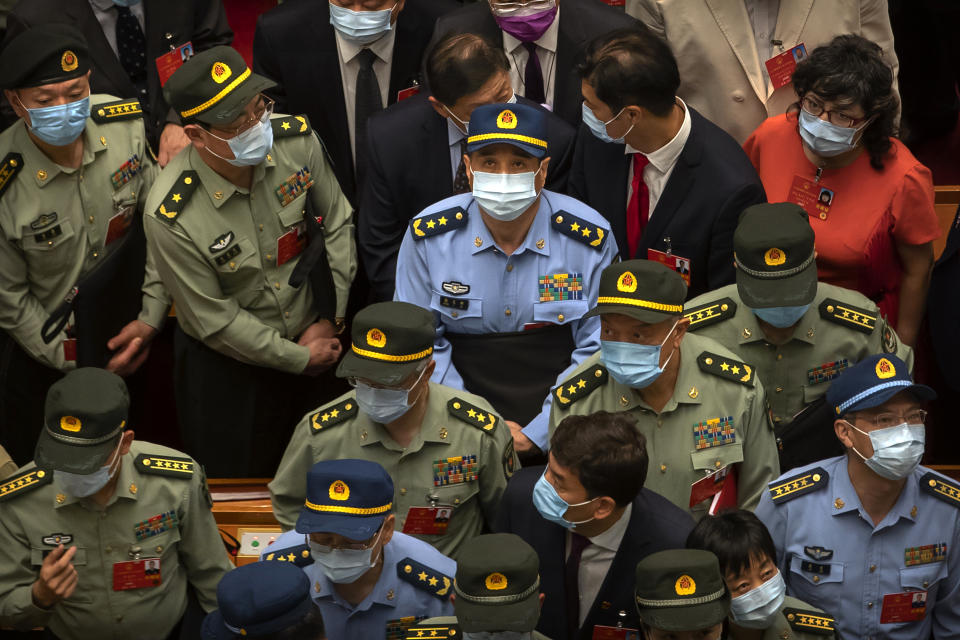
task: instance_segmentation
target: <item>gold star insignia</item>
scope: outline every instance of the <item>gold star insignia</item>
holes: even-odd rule
[[[576,392],[577,387],[574,385],[570,385],[567,390],[569,394],[572,394]]]
[[[585,237],[590,237],[591,233],[591,231],[590,229],[585,227],[582,231],[582,235]]]
[[[731,368],[731,372],[734,374],[739,374],[740,370],[739,366],[734,366]]]
[[[730,368],[730,366],[725,362],[723,362],[720,366],[723,371],[728,371]]]
[[[324,422],[328,421],[330,416],[329,413],[325,413],[321,416],[321,420]]]
[[[430,586],[436,586],[438,582],[438,579],[434,577],[431,577],[428,582]]]
[[[290,129],[290,125],[288,121],[284,121],[281,125],[281,128],[285,130],[289,130]]]
[[[436,227],[436,222],[432,219],[427,221],[426,225],[428,229],[432,229]]]
[[[172,197],[173,202],[177,203],[181,201],[182,197],[179,193],[175,193]]]
[[[421,581],[426,581],[427,579],[427,575],[426,573],[422,571],[422,572],[418,574],[418,579]]]
[[[586,382],[582,378],[578,380],[577,383],[578,388],[583,388],[586,386]]]
[[[288,561],[293,562],[295,561],[295,554],[291,553],[290,552],[287,556]]]
[[[476,413],[475,410],[471,409],[470,408],[467,412],[467,415],[472,418],[476,417]]]
[[[335,418],[338,417],[339,413],[339,410],[335,409],[332,409],[329,414],[331,418]]]
[[[571,230],[574,231],[578,231],[580,228],[579,224],[575,222],[571,224]]]
[[[440,226],[445,226],[447,223],[448,219],[444,216],[443,216],[437,220]]]

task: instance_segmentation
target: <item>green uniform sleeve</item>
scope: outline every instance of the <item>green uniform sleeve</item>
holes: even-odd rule
[[[353,212],[349,202],[342,192],[320,142],[315,136],[311,136],[310,167],[319,167],[311,174],[316,176],[314,185],[309,191],[318,215],[322,215],[324,219],[326,248],[336,290],[337,298],[337,317],[345,317],[350,287],[357,270],[357,257],[354,233]]]
[[[905,362],[912,373],[914,366],[914,353],[911,347],[903,343],[892,326],[890,326],[886,319],[880,316],[879,310],[877,310],[878,321],[876,327],[869,337],[868,342],[868,350],[862,357],[883,353],[892,353]]]
[[[224,294],[215,273],[193,243],[179,227],[161,223],[151,212],[144,215],[144,224],[148,242],[148,252],[153,252],[159,273],[177,304],[177,314],[199,333],[195,337],[217,351],[242,362],[297,374],[301,373],[309,361],[309,348],[285,339],[277,330],[263,323],[252,314],[240,308],[238,302]]]
[[[148,247],[146,259],[144,279],[142,287],[143,296],[141,310],[138,319],[156,329],[161,329],[169,311],[171,303],[171,296],[164,286],[157,270],[153,253]],[[142,172],[143,180],[143,194],[148,193],[159,173],[159,168],[148,156],[144,161]]]
[[[513,446],[513,439],[510,431],[506,424],[501,420],[493,436],[483,435],[483,459],[485,463],[479,478],[479,496],[487,530],[491,529],[496,518],[502,496],[507,484],[508,478],[519,465]]]
[[[765,393],[760,381],[756,379],[754,392],[750,397],[750,403],[745,414],[748,424],[744,425],[745,441],[743,445],[743,462],[740,466],[738,478],[738,507],[752,511],[756,508],[767,484],[780,475],[778,453],[773,429],[765,405]]]
[[[298,424],[288,445],[273,479],[268,485],[274,516],[285,531],[293,528],[304,504],[307,473],[315,461],[310,439],[314,437],[310,431],[308,414]]]
[[[45,626],[53,613],[53,609],[45,610],[33,604],[30,588],[37,577],[37,572],[31,564],[31,547],[26,537],[17,525],[17,518],[4,509],[0,509],[0,627],[9,626],[24,631],[37,627]]]
[[[189,582],[193,585],[201,605],[207,613],[217,608],[216,589],[223,574],[232,568],[232,564],[226,552],[211,510],[211,503],[206,483],[206,478],[199,464],[195,464],[196,471],[191,479],[186,498],[185,511],[180,529],[181,539],[178,550],[180,562],[186,571]]]

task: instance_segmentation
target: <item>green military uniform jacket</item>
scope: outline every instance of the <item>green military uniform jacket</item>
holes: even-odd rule
[[[78,169],[63,168],[49,159],[29,137],[25,123],[20,119],[0,135],[0,233],[5,241],[0,243],[0,270],[5,276],[0,292],[0,325],[29,355],[46,365],[61,370],[73,369],[75,362],[66,360],[63,345],[64,333],[47,345],[41,340],[41,327],[81,276],[119,245],[110,231],[112,221],[115,229],[125,215],[138,215],[158,170],[150,158],[138,101],[120,101],[109,95],[95,94],[91,96],[91,117],[87,119],[81,165]],[[148,254],[140,319],[157,329],[162,325],[170,300]],[[121,110],[108,112],[103,105],[119,103]]]
[[[555,391],[550,421],[550,435],[567,415],[588,415],[599,411],[626,412],[637,421],[638,429],[646,437],[649,466],[645,487],[662,495],[698,519],[706,513],[709,501],[690,507],[691,485],[707,474],[737,462],[738,507],[749,509],[755,508],[767,484],[779,474],[778,452],[763,398],[763,389],[751,365],[742,362],[720,344],[704,337],[686,334],[679,349],[681,359],[674,393],[659,415],[643,401],[639,392],[614,380],[602,365],[600,351],[590,357]],[[714,373],[704,371],[697,359],[704,361],[702,365]]]
[[[24,630],[45,625],[63,640],[165,638],[183,615],[187,604],[187,581],[193,586],[201,604],[206,611],[217,608],[216,587],[224,572],[232,567],[218,532],[202,467],[176,450],[135,440],[128,455],[122,458],[115,494],[102,512],[90,502],[69,497],[60,490],[52,472],[34,469],[32,463],[0,486],[0,626],[12,626]],[[79,577],[75,593],[47,611],[32,604],[31,585],[37,579],[45,553],[56,547],[59,539],[66,547],[77,546],[73,561]],[[159,586],[114,591],[113,579],[117,564],[134,560],[159,560],[160,580]]]
[[[440,616],[423,620],[417,624],[422,627],[434,625],[439,626],[449,626],[458,624],[458,620],[456,616]],[[535,630],[532,633],[532,640],[549,640],[551,639]],[[490,613],[491,619],[495,619],[497,615],[497,610],[496,606],[491,606],[491,611]]]
[[[448,505],[453,508],[447,531],[442,535],[415,535],[452,558],[462,542],[481,533],[485,524],[492,523],[508,479],[519,466],[510,430],[488,402],[476,395],[431,383],[427,408],[419,431],[409,446],[403,448],[392,439],[384,426],[375,422],[358,409],[353,390],[315,412],[307,414],[297,426],[273,480],[269,485],[275,517],[285,529],[293,528],[305,500],[305,481],[309,468],[318,461],[337,459],[366,459],[381,464],[394,480],[394,510],[396,514],[396,530],[402,532],[410,507],[430,506],[429,495],[436,495],[438,506]],[[457,458],[471,456],[470,463],[459,468]]]
[[[0,481],[12,475],[17,471],[17,467],[5,449],[0,445]]]
[[[303,118],[276,115],[272,118],[275,142],[266,159],[254,168],[251,189],[239,188],[212,170],[191,145],[166,166],[148,196],[144,225],[150,250],[155,252],[159,273],[175,300],[178,320],[183,331],[219,352],[243,362],[300,374],[309,361],[309,348],[296,344],[296,339],[317,317],[309,281],[294,289],[287,282],[297,263],[298,237],[302,238],[305,198],[312,198],[316,214],[323,217],[327,252],[336,290],[337,318],[345,315],[348,293],[357,266],[351,207],[342,193],[319,140]]]
[[[762,640],[821,640],[835,637],[834,628],[834,619],[821,610],[811,606],[804,602],[790,596],[786,596],[782,607],[777,613],[773,624],[764,631]],[[738,640],[737,634],[731,632],[731,640]]]
[[[756,316],[740,298],[736,285],[729,285],[695,298],[685,305],[685,314],[691,321],[688,331],[714,339],[756,366],[758,375],[765,388],[774,423],[788,422],[805,407],[823,395],[833,379],[843,370],[869,355],[883,352],[895,354],[913,367],[913,350],[901,342],[873,302],[858,292],[819,282],[816,297],[799,323],[791,340],[784,345],[776,346],[767,341]]]

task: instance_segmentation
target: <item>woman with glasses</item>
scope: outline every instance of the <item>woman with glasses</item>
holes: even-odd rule
[[[791,201],[806,208],[816,235],[818,274],[821,281],[859,291],[874,301],[905,343],[914,346],[922,317],[933,258],[932,241],[939,236],[931,174],[897,138],[896,116],[898,105],[891,69],[882,60],[880,47],[857,35],[842,35],[814,51],[798,65],[791,81],[801,99],[784,114],[766,120],[743,145],[761,178],[770,202]]]

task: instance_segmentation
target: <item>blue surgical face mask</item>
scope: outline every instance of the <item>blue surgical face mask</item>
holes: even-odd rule
[[[403,389],[377,388],[359,381],[356,385],[356,400],[361,410],[377,423],[386,424],[398,419],[407,413],[416,401],[409,398],[410,393],[420,382],[426,370],[424,369],[409,390]]]
[[[273,145],[273,129],[269,123],[270,113],[266,111],[258,123],[234,137],[229,139],[223,139],[208,131],[206,132],[216,139],[226,142],[235,158],[226,158],[214,152],[207,146],[207,150],[212,154],[235,166],[241,167],[246,166],[255,166],[261,163],[266,157]]]
[[[787,328],[792,326],[798,322],[808,310],[810,305],[806,305],[782,307],[756,308],[752,309],[753,313],[759,318],[777,328]]]
[[[535,183],[536,176],[540,169],[536,172],[530,172],[511,174],[490,173],[473,171],[473,195],[480,207],[487,213],[498,220],[505,221],[515,220],[527,210],[539,196]]]
[[[903,479],[912,473],[919,464],[925,450],[925,428],[923,424],[909,424],[905,422],[897,426],[865,432],[848,422],[855,430],[869,437],[874,451],[873,457],[867,458],[854,448],[854,452],[861,457],[869,468],[882,477],[892,480]]]
[[[591,502],[597,498],[574,504],[569,504],[558,494],[556,490],[546,479],[545,474],[538,479],[533,492],[533,501],[534,505],[542,517],[548,521],[559,525],[567,529],[572,529],[579,525],[592,521],[595,518],[574,522],[570,522],[563,517],[569,508],[585,505]]]
[[[90,112],[90,98],[88,96],[80,100],[62,105],[57,105],[39,108],[29,108],[23,107],[28,113],[30,120],[29,129],[37,138],[53,146],[65,146],[75,141],[84,131]]]
[[[119,468],[119,453],[122,442],[122,437],[108,465],[102,466],[92,473],[88,474],[79,474],[56,470],[54,474],[57,482],[64,492],[76,498],[83,498],[95,494],[107,485],[115,471]],[[116,468],[113,467],[116,462]]]
[[[313,560],[318,564],[326,577],[336,584],[348,584],[356,581],[370,569],[374,567],[381,551],[377,547],[382,531],[381,530],[373,544],[369,549],[356,550],[350,549],[329,549],[324,545],[320,545],[307,538]],[[376,548],[377,556],[373,555]]]
[[[112,0],[114,5],[125,7],[131,7],[140,3],[142,0]]]
[[[385,33],[391,29],[391,19],[393,8],[377,11],[355,11],[338,6],[331,2],[329,6],[330,14],[330,22],[339,33],[347,39],[359,45],[369,44],[381,38]]]
[[[620,144],[625,144],[625,135],[628,135],[633,128],[633,123],[630,127],[623,135],[615,139],[608,134],[606,127],[615,120],[622,114],[625,107],[612,118],[605,122],[600,120],[584,102],[582,105],[582,120],[596,137],[604,142]]]
[[[835,157],[856,148],[855,135],[869,124],[867,122],[857,128],[843,127],[839,126],[812,115],[801,109],[799,113],[799,132],[802,139],[813,152],[822,157]]]
[[[733,621],[739,626],[754,629],[766,629],[770,627],[783,604],[785,596],[785,583],[779,570],[776,575],[757,587],[740,596],[732,598],[730,608]]]
[[[601,358],[610,375],[620,383],[635,389],[642,389],[653,383],[663,372],[663,368],[659,365],[662,347],[671,336],[678,323],[677,320],[660,345],[648,345],[606,340],[601,340]],[[669,362],[673,354],[673,350],[664,365]]]

